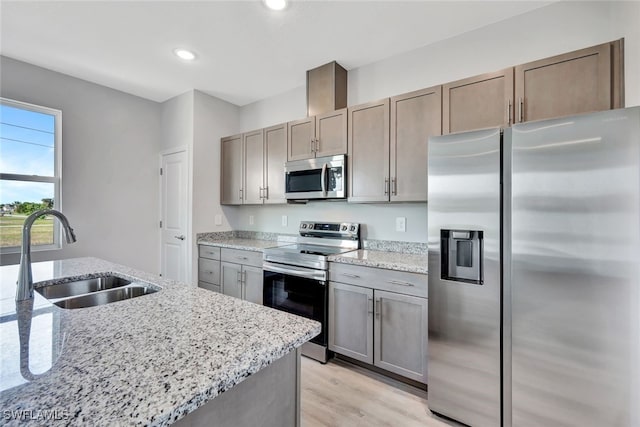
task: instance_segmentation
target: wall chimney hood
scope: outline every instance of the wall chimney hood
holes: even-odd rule
[[[333,61],[324,65],[307,71],[307,115],[308,117],[334,111],[343,108],[347,107],[347,71],[335,61]]]

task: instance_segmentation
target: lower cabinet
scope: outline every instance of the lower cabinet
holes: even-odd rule
[[[262,253],[234,249],[222,248],[221,253],[221,286],[223,294],[249,301],[258,304],[263,304],[263,280],[262,259]]]
[[[427,299],[421,297],[331,281],[329,285],[329,317],[328,322],[329,338],[329,350],[378,367],[416,381],[427,384],[427,338],[428,334]]]
[[[198,272],[198,286],[202,288],[217,292],[221,292],[220,281],[220,248],[203,245],[199,245]]]
[[[259,304],[263,304],[263,270],[257,267],[237,264],[226,262],[221,262],[221,285],[223,294],[231,296]]]

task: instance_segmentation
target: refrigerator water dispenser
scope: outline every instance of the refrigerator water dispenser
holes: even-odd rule
[[[482,258],[483,236],[483,232],[476,230],[449,230],[441,229],[441,279],[481,285],[483,284]]]

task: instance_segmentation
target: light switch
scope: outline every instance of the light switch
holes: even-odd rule
[[[220,214],[216,214],[214,218],[214,224],[218,226],[221,225],[222,225],[222,216]]]
[[[249,215],[249,225],[254,225],[254,215]]]
[[[282,226],[285,227],[286,227],[288,223],[288,219],[287,215],[282,215]]]
[[[396,220],[396,231],[401,232],[406,232],[406,217],[397,217]]]

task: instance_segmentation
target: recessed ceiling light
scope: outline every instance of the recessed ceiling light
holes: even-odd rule
[[[287,5],[287,0],[264,0],[265,5],[269,8],[273,10],[279,11],[285,9]]]
[[[179,57],[179,58],[187,61],[191,61],[195,59],[196,55],[191,51],[185,49],[179,48],[178,49],[174,49],[174,54]]]

